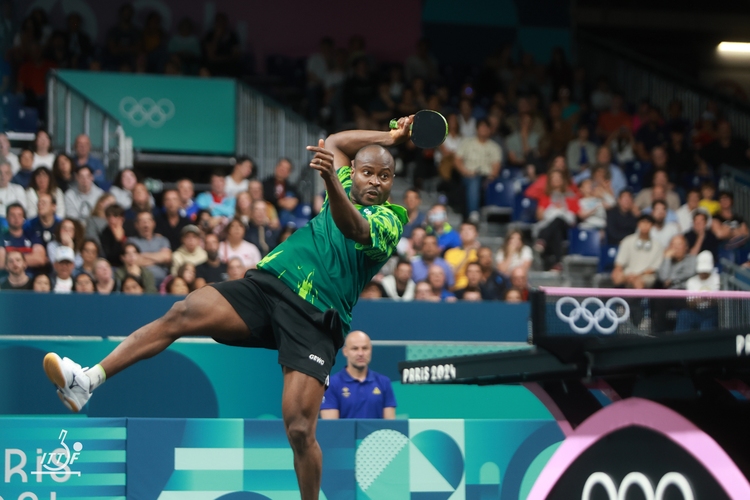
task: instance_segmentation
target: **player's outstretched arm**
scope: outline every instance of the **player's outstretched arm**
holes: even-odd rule
[[[328,137],[325,141],[325,149],[332,152],[334,156],[334,166],[336,170],[344,166],[350,166],[353,159],[358,151],[365,146],[375,144],[388,147],[406,142],[410,136],[410,127],[413,121],[414,115],[400,118],[397,122],[397,128],[385,132],[365,130],[352,130],[339,132]]]
[[[372,241],[369,224],[350,201],[342,185],[337,176],[334,153],[325,148],[325,141],[320,138],[318,146],[308,146],[307,150],[315,153],[310,163],[310,167],[318,170],[325,183],[327,194],[332,216],[336,225],[345,237],[364,245],[371,245]]]

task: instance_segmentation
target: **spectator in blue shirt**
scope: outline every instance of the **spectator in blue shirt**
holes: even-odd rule
[[[201,209],[205,209],[211,212],[212,217],[222,217],[233,218],[235,213],[235,205],[236,199],[226,195],[225,188],[225,177],[223,171],[217,170],[212,173],[210,182],[212,191],[200,193],[196,199],[196,205]]]
[[[24,226],[24,230],[42,241],[45,246],[52,241],[60,220],[56,215],[56,199],[49,193],[40,193],[37,205],[37,216],[27,221]]]
[[[33,168],[34,152],[27,148],[21,150],[19,157],[19,161],[20,169],[14,176],[11,181],[12,183],[20,185],[26,190],[29,186],[34,169]]]
[[[347,367],[330,377],[330,382],[323,399],[320,415],[322,419],[356,418],[385,419],[395,419],[395,413],[396,401],[389,378],[369,369],[372,356],[372,346],[369,336],[361,331],[354,331],[347,335],[343,349],[343,354],[347,360]]]
[[[404,206],[407,210],[409,218],[409,222],[404,227],[402,238],[411,238],[412,231],[416,227],[420,227],[424,225],[426,217],[424,213],[420,211],[421,197],[419,191],[415,188],[409,188],[404,195]]]
[[[440,266],[445,272],[446,281],[448,288],[452,288],[454,284],[454,277],[452,268],[445,260],[440,257],[440,249],[438,245],[438,238],[434,235],[428,235],[424,237],[422,248],[422,256],[412,261],[412,279],[416,284],[427,279],[429,267],[434,264]]]
[[[91,142],[89,136],[82,134],[75,139],[75,162],[77,167],[88,165],[93,175],[95,184],[107,192],[111,186],[106,179],[106,170],[104,165],[101,160],[95,158],[90,155],[91,147]]]
[[[17,251],[23,254],[28,265],[33,271],[39,271],[47,262],[47,255],[43,242],[34,235],[29,232],[24,230],[25,218],[25,211],[22,205],[18,203],[13,203],[7,207],[7,218],[8,228],[7,232],[3,237],[0,243],[0,258],[4,264],[6,252]]]
[[[428,235],[433,234],[437,237],[440,251],[444,252],[448,249],[461,246],[461,242],[459,234],[452,227],[448,222],[446,209],[444,205],[436,204],[429,211],[427,215],[427,221],[426,230]]]
[[[200,209],[194,200],[194,184],[190,179],[184,178],[177,181],[177,190],[179,194],[181,204],[180,211],[180,216],[186,218],[192,222],[196,221],[197,214]]]

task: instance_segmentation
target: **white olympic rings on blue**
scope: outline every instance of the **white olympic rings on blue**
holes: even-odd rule
[[[590,332],[594,328],[599,332],[603,334],[611,334],[615,332],[620,324],[626,321],[629,317],[630,311],[628,303],[623,299],[619,297],[612,297],[605,303],[600,299],[596,297],[591,297],[585,298],[580,304],[574,297],[562,297],[557,302],[555,308],[557,317],[568,324],[573,331],[578,334],[585,334]],[[568,303],[574,307],[567,316],[563,311],[562,306]],[[617,311],[612,306],[619,305],[623,307],[622,315],[618,315]],[[600,323],[606,318],[610,324],[609,326],[604,326]],[[590,305],[595,305],[596,309],[593,312],[587,308]],[[580,320],[585,321],[586,324],[582,326],[575,324]]]

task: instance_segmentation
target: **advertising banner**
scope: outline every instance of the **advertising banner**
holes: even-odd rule
[[[548,421],[402,420],[391,421],[369,420],[347,421],[319,421],[317,435],[324,459],[320,498],[327,500],[434,500],[492,500],[525,498],[543,467],[564,437],[555,423]],[[292,453],[281,421],[214,419],[171,420],[129,419],[128,424],[128,497],[167,500],[202,498],[245,498],[259,500],[290,500],[299,498]]]
[[[49,500],[75,499],[122,500],[126,499],[126,419],[47,418],[0,418],[0,469],[4,472],[0,481],[0,499]]]
[[[119,120],[128,136],[132,137],[134,149],[143,151],[203,154],[233,154],[235,149],[235,125],[236,83],[231,79],[128,74],[64,70],[58,72],[59,78]]]

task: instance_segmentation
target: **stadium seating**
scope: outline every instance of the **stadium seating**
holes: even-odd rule
[[[571,228],[569,232],[569,248],[568,253],[571,255],[576,255],[600,258],[600,245],[601,239],[600,230],[594,229]]]

